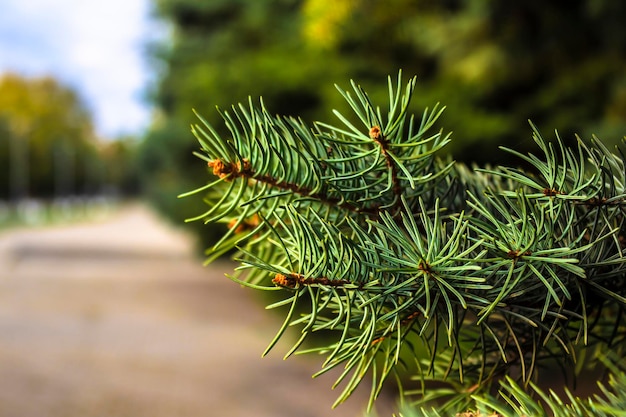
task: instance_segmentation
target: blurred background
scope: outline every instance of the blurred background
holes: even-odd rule
[[[626,2],[609,0],[497,2],[492,0],[202,0],[120,0],[103,2],[71,0],[3,0],[0,6],[0,364],[0,379],[17,387],[0,395],[0,415],[98,415],[112,400],[114,415],[141,415],[146,407],[160,407],[164,415],[194,415],[196,408],[217,407],[201,388],[212,383],[197,369],[213,370],[221,361],[209,361],[203,353],[217,343],[241,345],[232,333],[215,343],[215,326],[244,333],[250,316],[263,314],[253,298],[233,302],[243,320],[224,321],[221,316],[238,317],[227,304],[218,309],[214,298],[233,294],[223,275],[230,263],[202,270],[200,252],[220,232],[197,223],[184,224],[184,219],[203,212],[202,199],[176,199],[177,195],[207,182],[207,166],[191,153],[199,148],[188,127],[195,122],[194,108],[224,134],[216,109],[261,96],[271,113],[299,116],[306,121],[335,121],[331,110],[348,111],[333,84],[348,88],[350,78],[364,86],[376,102],[386,106],[386,77],[402,70],[405,79],[416,74],[419,83],[412,107],[417,114],[439,102],[448,107],[439,124],[454,135],[448,151],[456,160],[480,163],[508,162],[497,146],[504,145],[528,152],[533,146],[528,118],[549,138],[557,131],[568,142],[595,134],[608,144],[618,144],[626,132]],[[122,383],[102,381],[134,381],[138,384],[175,377],[181,387],[166,406],[162,391],[134,392]],[[238,356],[232,362],[255,367],[263,347],[244,349],[227,348],[255,358],[249,364]],[[270,340],[271,331],[259,331],[251,345]],[[90,395],[74,394],[89,381],[96,385]],[[36,402],[60,411],[46,414],[37,411]],[[154,359],[142,368],[133,367],[137,357]],[[334,397],[325,384],[318,384],[321,396]],[[102,358],[126,358],[103,368]],[[81,375],[61,378],[59,373],[70,368]],[[197,357],[207,368],[180,356]],[[122,334],[133,342],[120,346]],[[156,354],[145,346],[163,346]],[[268,415],[281,415],[268,404]],[[251,415],[234,411],[220,415]],[[145,368],[165,371],[151,375]],[[312,372],[302,370],[305,382]]]
[[[503,5],[493,1],[335,0],[140,0],[128,4],[113,2],[107,5],[87,2],[40,0],[27,3],[5,0],[1,16],[0,43],[0,199],[11,205],[30,198],[51,201],[79,197],[146,197],[177,223],[199,211],[198,201],[176,199],[175,195],[205,183],[206,167],[191,153],[199,147],[188,129],[195,121],[194,108],[223,132],[216,109],[261,96],[272,113],[301,116],[305,121],[333,121],[332,109],[347,110],[333,84],[348,87],[350,78],[362,84],[381,105],[385,105],[387,75],[418,76],[419,84],[413,107],[417,113],[439,102],[448,106],[440,125],[454,134],[449,152],[460,161],[484,163],[503,159],[498,144],[525,150],[532,148],[529,118],[549,137],[556,128],[564,139],[573,141],[575,133],[586,139],[595,134],[610,144],[618,143],[626,130],[626,32],[623,28],[626,3],[607,0],[537,1]]]

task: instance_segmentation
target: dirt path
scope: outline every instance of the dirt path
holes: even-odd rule
[[[316,358],[302,357],[281,360],[287,346],[280,346],[267,359],[259,357],[278,325],[249,290],[241,288],[222,276],[233,268],[228,262],[203,269],[200,261],[193,257],[190,239],[164,226],[145,207],[137,205],[125,209],[104,221],[87,224],[36,230],[5,231],[0,236],[0,417],[150,417],[199,416],[283,417],[361,416],[367,393],[367,388],[336,410],[330,408],[338,393],[330,390],[333,378],[310,379],[320,364]],[[388,402],[378,409],[381,416],[390,415]]]

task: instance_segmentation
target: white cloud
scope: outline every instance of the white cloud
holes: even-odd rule
[[[113,136],[123,133],[136,133],[147,125],[149,118],[149,108],[143,101],[142,94],[151,76],[144,57],[145,41],[155,36],[147,31],[156,30],[149,22],[149,0],[117,0],[97,1],[75,0],[3,0],[0,10],[0,71],[13,70],[31,75],[52,74],[78,89],[94,113],[94,119],[99,133],[104,136]]]

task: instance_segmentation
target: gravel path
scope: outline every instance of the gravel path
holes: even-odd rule
[[[234,266],[225,262],[203,269],[200,260],[192,256],[192,245],[189,238],[167,227],[142,205],[132,205],[100,221],[72,226],[4,231],[0,236],[0,417],[143,417],[205,416],[277,417],[362,416],[367,390],[366,386],[346,403],[331,411],[331,406],[339,392],[331,391],[333,376],[310,379],[321,363],[315,357],[299,357],[281,360],[288,345],[280,345],[266,358],[259,357],[279,324],[278,318],[263,310],[263,306],[250,290],[241,288],[222,276]],[[390,401],[380,401],[379,416],[390,416]]]

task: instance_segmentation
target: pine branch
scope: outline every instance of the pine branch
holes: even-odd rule
[[[340,91],[360,125],[335,110],[340,126],[320,122],[310,128],[298,119],[271,116],[261,102],[259,110],[250,102],[222,114],[231,136],[224,138],[204,121],[192,129],[203,147],[200,154],[216,178],[196,191],[206,194],[211,208],[197,219],[226,222],[230,229],[209,253],[211,258],[238,247],[239,273],[233,279],[253,288],[284,292],[286,298],[269,307],[289,307],[285,320],[268,349],[272,348],[288,327],[300,327],[301,337],[288,353],[315,352],[327,356],[319,374],[341,365],[345,368],[336,384],[345,384],[337,403],[346,399],[369,372],[374,380],[370,407],[390,375],[413,374],[423,388],[404,394],[421,398],[419,405],[445,399],[440,410],[464,409],[481,397],[494,404],[498,400],[487,396],[492,385],[504,380],[503,390],[526,402],[519,392],[530,392],[543,364],[560,357],[575,364],[579,352],[615,345],[624,338],[622,318],[626,304],[625,251],[626,168],[622,153],[613,153],[597,139],[568,148],[557,135],[555,143],[545,141],[533,125],[533,136],[539,151],[536,156],[504,148],[531,169],[504,167],[474,169],[442,159],[436,155],[450,140],[449,134],[429,133],[444,109],[425,110],[419,123],[408,111],[416,80],[411,78],[403,92],[400,75],[396,84],[389,78],[389,106],[386,114],[372,104],[364,89],[352,82],[352,92]],[[302,349],[302,343],[320,330],[337,336],[334,342]],[[505,379],[512,374],[520,375],[516,381]]]

